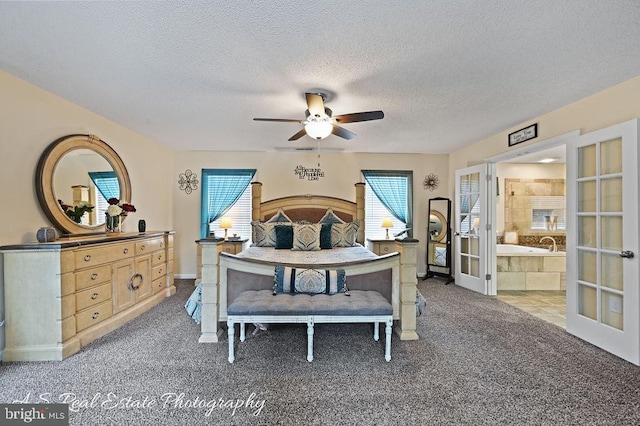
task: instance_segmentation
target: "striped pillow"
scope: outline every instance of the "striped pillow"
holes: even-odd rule
[[[327,294],[346,293],[348,296],[348,289],[346,283],[346,275],[344,269],[332,270],[300,269],[282,266],[275,266],[273,293],[294,293],[317,294]]]

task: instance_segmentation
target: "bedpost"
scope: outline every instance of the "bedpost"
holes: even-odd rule
[[[198,248],[198,270],[199,282],[202,286],[202,302],[201,335],[199,339],[199,343],[217,343],[221,336],[222,330],[218,325],[219,315],[219,255],[222,249],[223,238],[212,238],[210,239],[203,239],[196,241]]]
[[[396,331],[399,335],[401,340],[417,340],[419,337],[416,331],[416,313],[417,279],[417,269],[416,265],[417,257],[417,249],[419,240],[411,238],[407,238],[400,240],[396,240],[397,244],[397,248],[400,254],[400,319]]]
[[[262,182],[251,182],[252,198],[252,221],[261,221],[261,209],[262,187]]]
[[[356,200],[356,219],[360,222],[360,226],[358,232],[357,238],[357,242],[364,245],[365,219],[365,183],[360,182],[355,184]]]

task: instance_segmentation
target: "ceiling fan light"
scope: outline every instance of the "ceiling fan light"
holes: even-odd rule
[[[333,125],[330,121],[312,121],[305,124],[305,130],[308,135],[313,138],[318,139],[324,139],[332,133]]]

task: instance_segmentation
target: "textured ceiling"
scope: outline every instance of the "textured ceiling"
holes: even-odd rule
[[[640,74],[640,3],[636,1],[567,0],[497,1],[412,0],[399,2],[350,0],[306,3],[298,1],[120,2],[0,2],[0,68],[176,150],[241,150],[264,151],[294,147],[316,147],[316,141],[305,137],[294,143],[286,140],[301,128],[297,123],[253,122],[252,117],[304,118],[304,92],[322,89],[331,95],[327,105],[336,114],[382,109],[384,120],[343,125],[358,135],[351,142],[332,136],[320,142],[325,149],[366,152],[448,153]]]

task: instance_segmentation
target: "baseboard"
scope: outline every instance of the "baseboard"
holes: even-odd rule
[[[196,279],[198,275],[194,274],[176,274],[175,277],[177,279]]]

